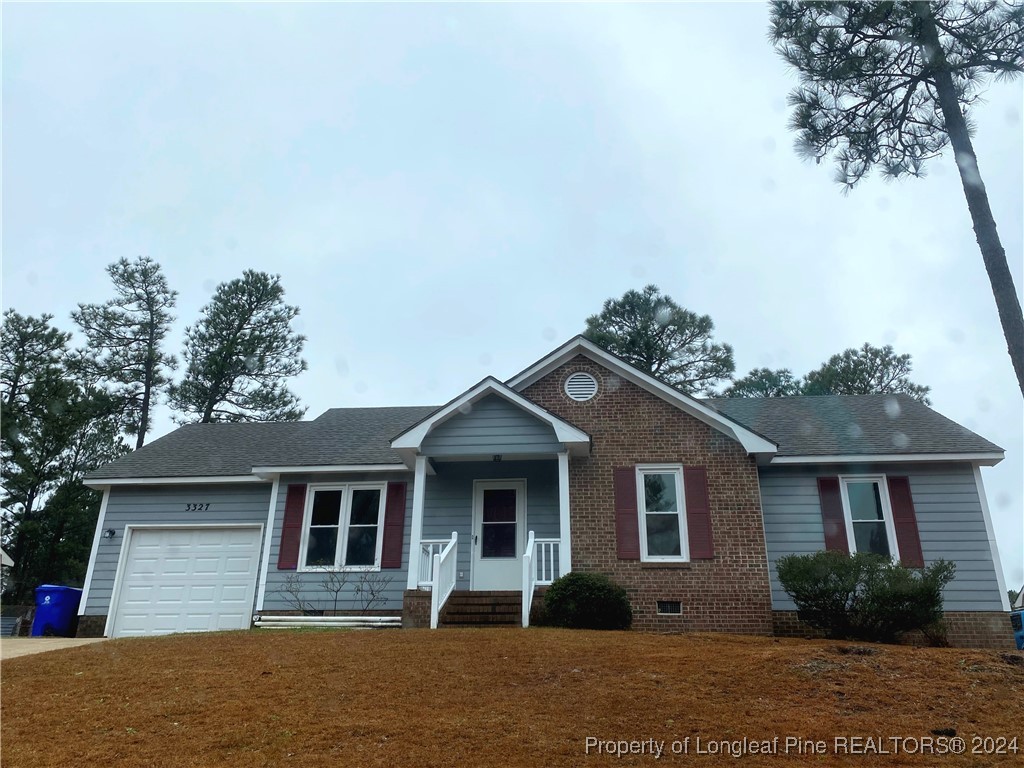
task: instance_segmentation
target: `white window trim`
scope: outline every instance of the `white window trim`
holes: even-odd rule
[[[304,509],[298,567],[298,572],[372,572],[381,570],[382,549],[387,489],[387,483],[376,483],[359,482],[355,483],[329,483],[308,485]],[[351,514],[351,499],[353,490],[380,490],[375,559],[373,565],[357,566],[341,566],[347,549],[348,536]],[[309,566],[305,565],[314,497],[317,491],[342,491],[342,508],[339,514],[338,541],[335,557],[335,565],[321,566]]]
[[[879,495],[882,506],[882,511],[891,557],[894,562],[901,561],[895,529],[894,520],[888,489],[887,476],[883,475],[839,475],[842,502],[849,550],[851,555],[857,552],[852,516],[847,489],[847,483],[870,482],[876,482],[880,489]]]
[[[637,508],[642,562],[686,562],[690,560],[689,552],[685,497],[683,490],[683,475],[684,469],[682,464],[644,464],[636,466],[635,471],[637,495]],[[644,474],[663,474],[671,473],[675,476],[677,497],[679,507],[678,511],[681,555],[677,556],[654,556],[648,555],[648,550],[646,530],[646,519],[645,496],[643,478]]]

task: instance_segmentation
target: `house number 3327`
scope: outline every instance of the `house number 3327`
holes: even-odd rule
[[[185,511],[207,511],[210,507],[210,503],[185,503]]]

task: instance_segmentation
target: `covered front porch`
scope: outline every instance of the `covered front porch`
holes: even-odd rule
[[[490,378],[394,440],[392,445],[414,467],[406,602],[421,605],[430,594],[429,626],[437,627],[446,602],[455,591],[520,596],[522,626],[528,626],[530,608],[536,587],[545,585],[571,570],[569,471],[570,455],[589,451],[589,437]],[[422,615],[415,624],[427,624]]]
[[[568,454],[560,453],[546,459],[486,461],[431,461],[432,474],[427,471],[428,460],[423,456],[423,479],[417,472],[412,509],[409,574],[407,589],[431,592],[430,626],[437,627],[447,599],[456,591],[487,593],[499,598],[516,592],[522,600],[522,625],[528,627],[530,607],[535,588],[548,584],[571,569],[568,480]]]

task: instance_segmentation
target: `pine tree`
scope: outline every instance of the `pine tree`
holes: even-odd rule
[[[305,412],[297,397],[287,388],[287,379],[304,371],[307,365],[300,355],[306,338],[292,331],[291,324],[300,309],[283,303],[284,291],[278,276],[246,269],[242,277],[218,286],[212,299],[203,309],[199,322],[187,329],[183,355],[186,365],[183,381],[170,387],[170,403],[180,414],[177,418],[180,422],[253,421],[298,420]]]
[[[136,437],[135,449],[141,448],[151,425],[151,413],[160,395],[164,393],[170,381],[168,372],[176,367],[176,359],[162,350],[162,346],[174,318],[170,312],[176,303],[177,292],[170,289],[158,263],[151,258],[139,256],[133,263],[123,258],[106,268],[115,289],[115,297],[103,304],[81,304],[71,317],[88,339],[89,354],[86,359],[97,377],[113,386],[113,394],[124,402],[126,430]]]
[[[2,392],[0,396],[0,466],[3,476],[3,541],[15,564],[5,583],[5,596],[14,603],[31,597],[31,589],[55,570],[50,560],[61,552],[74,555],[58,575],[65,580],[80,581],[84,574],[84,565],[78,572],[69,564],[82,561],[82,547],[88,548],[91,538],[73,539],[80,531],[94,527],[99,495],[81,484],[85,473],[124,453],[127,448],[120,438],[122,409],[118,399],[79,376],[80,368],[69,364],[72,356],[67,347],[71,335],[49,326],[50,316],[25,317],[12,310],[5,313],[2,334]]]
[[[772,370],[767,368],[752,369],[745,377],[735,380],[733,384],[724,391],[723,395],[727,397],[779,397],[799,395],[801,391],[800,381],[795,378],[789,369]]]
[[[712,339],[714,324],[709,316],[696,314],[681,307],[654,285],[648,285],[640,292],[630,289],[619,299],[606,299],[600,313],[587,318],[584,336],[595,343],[646,372],[686,393],[709,392],[721,381],[730,378],[735,369],[731,345],[714,343]]]
[[[1024,4],[997,2],[918,2],[771,2],[771,36],[782,57],[799,72],[802,84],[790,97],[798,151],[819,161],[834,152],[837,163],[837,180],[850,190],[876,166],[889,178],[923,175],[925,163],[951,145],[1016,376],[1024,394],[1024,319],[971,141],[970,109],[980,98],[979,89],[991,75],[1008,79],[1024,71]]]
[[[905,393],[926,404],[930,404],[927,395],[931,388],[915,384],[909,378],[912,368],[911,356],[907,354],[897,355],[889,344],[879,349],[865,343],[861,349],[849,349],[832,357],[818,369],[807,374],[804,378],[802,390],[803,394],[814,395],[838,394],[845,395],[880,393]]]

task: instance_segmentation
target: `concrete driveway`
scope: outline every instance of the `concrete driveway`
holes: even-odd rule
[[[0,660],[5,660],[16,657],[70,648],[102,641],[107,638],[66,638],[44,637],[11,637],[0,639]]]

